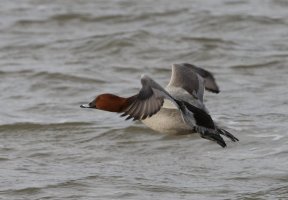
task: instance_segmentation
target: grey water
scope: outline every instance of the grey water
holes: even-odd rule
[[[216,199],[259,200],[288,198],[288,20],[288,2],[284,0],[217,0],[213,1],[203,0],[160,1],[144,0],[140,1],[126,0],[54,0],[15,0],[0,1],[0,199],[7,200],[58,200],[131,199],[135,200]],[[220,94],[205,93],[205,102],[214,120],[240,139],[240,143],[227,142],[228,147],[224,149],[212,142],[202,139],[197,135],[167,135],[154,132],[139,122],[125,121],[116,114],[97,110],[81,109],[78,105],[88,102],[99,94],[107,92],[127,96],[137,93],[141,85],[139,79],[141,74],[148,74],[165,87],[171,75],[171,63],[192,63],[213,72],[221,89]]]

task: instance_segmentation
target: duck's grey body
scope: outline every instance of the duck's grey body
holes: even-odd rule
[[[174,99],[185,101],[199,108],[205,110],[208,114],[208,111],[203,102],[204,88],[204,80],[201,76],[194,72],[190,66],[176,65],[174,64],[172,67],[172,73],[171,78],[169,83],[165,89]],[[145,125],[158,132],[164,133],[175,134],[183,134],[190,133],[193,129],[183,121],[181,114],[179,110],[171,101],[165,100],[163,105],[160,111],[151,117],[141,121],[145,124]]]
[[[151,117],[141,121],[150,128],[158,132],[172,134],[182,134],[191,133],[192,129],[191,126],[187,125],[183,120],[181,114],[179,110],[175,108],[164,107],[164,106],[166,104],[166,100],[163,106],[158,113],[157,113]]]

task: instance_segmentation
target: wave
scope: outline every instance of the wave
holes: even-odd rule
[[[173,16],[184,12],[188,12],[190,10],[186,8],[183,9],[175,9],[159,11],[152,11],[139,14],[138,13],[130,14],[121,14],[123,13],[115,14],[103,14],[99,16],[95,16],[91,14],[81,13],[72,13],[56,14],[45,19],[40,19],[34,20],[36,19],[31,19],[19,20],[14,23],[15,26],[20,25],[20,26],[24,26],[36,24],[41,24],[53,22],[63,23],[68,22],[75,20],[77,20],[81,22],[104,22],[106,23],[110,21],[113,23],[117,22],[120,23],[122,22],[125,23],[136,21],[138,21],[159,17]]]
[[[45,185],[46,184],[39,184],[39,186],[35,187],[27,187],[12,189],[8,189],[0,192],[2,192],[3,193],[17,195],[31,195],[39,193],[44,189],[50,189],[62,187],[76,188],[81,187],[87,187],[87,185],[83,183],[75,182],[78,180],[68,180],[66,181],[53,183]]]
[[[89,83],[97,83],[95,84],[105,83],[105,81],[103,80],[92,78],[90,78],[78,76],[67,74],[62,73],[58,72],[51,72],[44,71],[40,72],[34,73],[29,77],[32,78],[40,78],[46,80],[53,80],[70,81],[74,82]]]
[[[6,124],[4,124],[0,125],[0,132],[3,131],[8,131],[23,130],[21,131],[28,130],[37,130],[42,129],[57,128],[63,128],[84,126],[92,125],[92,123],[84,122],[73,122],[55,123],[46,123],[48,124],[42,123],[23,122],[20,123]]]
[[[27,75],[35,72],[32,70],[19,70],[17,71],[0,71],[0,76],[2,75],[6,76],[13,75]]]
[[[263,68],[270,67],[274,65],[278,65],[279,63],[279,61],[269,61],[271,62],[257,63],[251,64],[247,64],[237,65],[231,66],[231,68],[238,69],[256,68]]]

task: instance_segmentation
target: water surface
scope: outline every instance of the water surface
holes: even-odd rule
[[[288,195],[287,145],[288,89],[288,58],[288,3],[283,0],[195,1],[153,1],[111,0],[101,1],[63,0],[51,1],[21,0],[1,2],[0,11],[0,162],[0,199],[64,199],[70,200],[115,199],[240,199],[285,199]],[[238,144],[227,141],[228,148],[224,149],[195,135],[185,136],[169,136],[155,132],[138,122],[127,122],[112,113],[83,109],[78,105],[88,102],[99,93],[108,92],[126,96],[136,93],[140,87],[139,76],[144,73],[148,74],[164,86],[169,82],[171,63],[192,62],[213,72],[222,91],[219,95],[206,93],[205,99],[208,108],[216,121],[240,139]]]

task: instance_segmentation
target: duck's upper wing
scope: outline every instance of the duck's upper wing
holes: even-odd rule
[[[194,71],[188,66],[181,64],[173,64],[172,67],[172,73],[170,81],[168,85],[167,86],[168,89],[173,88],[181,88],[188,92],[194,99],[198,99],[202,102],[203,102],[204,88],[204,79]]]
[[[164,102],[164,98],[171,100],[177,107],[178,105],[174,100],[173,98],[168,92],[152,79],[146,75],[142,75],[141,77],[141,81],[142,87],[138,94],[132,96],[127,99],[128,103],[128,105],[122,112],[124,113],[120,116],[129,116],[125,119],[127,120],[133,118],[133,120],[141,120],[151,116],[158,112],[161,108]]]
[[[192,70],[196,73],[200,75],[205,81],[205,89],[211,92],[215,93],[219,93],[220,91],[219,86],[217,84],[213,74],[210,72],[204,69],[188,63],[183,63],[179,65],[187,66],[186,67],[191,69]]]

